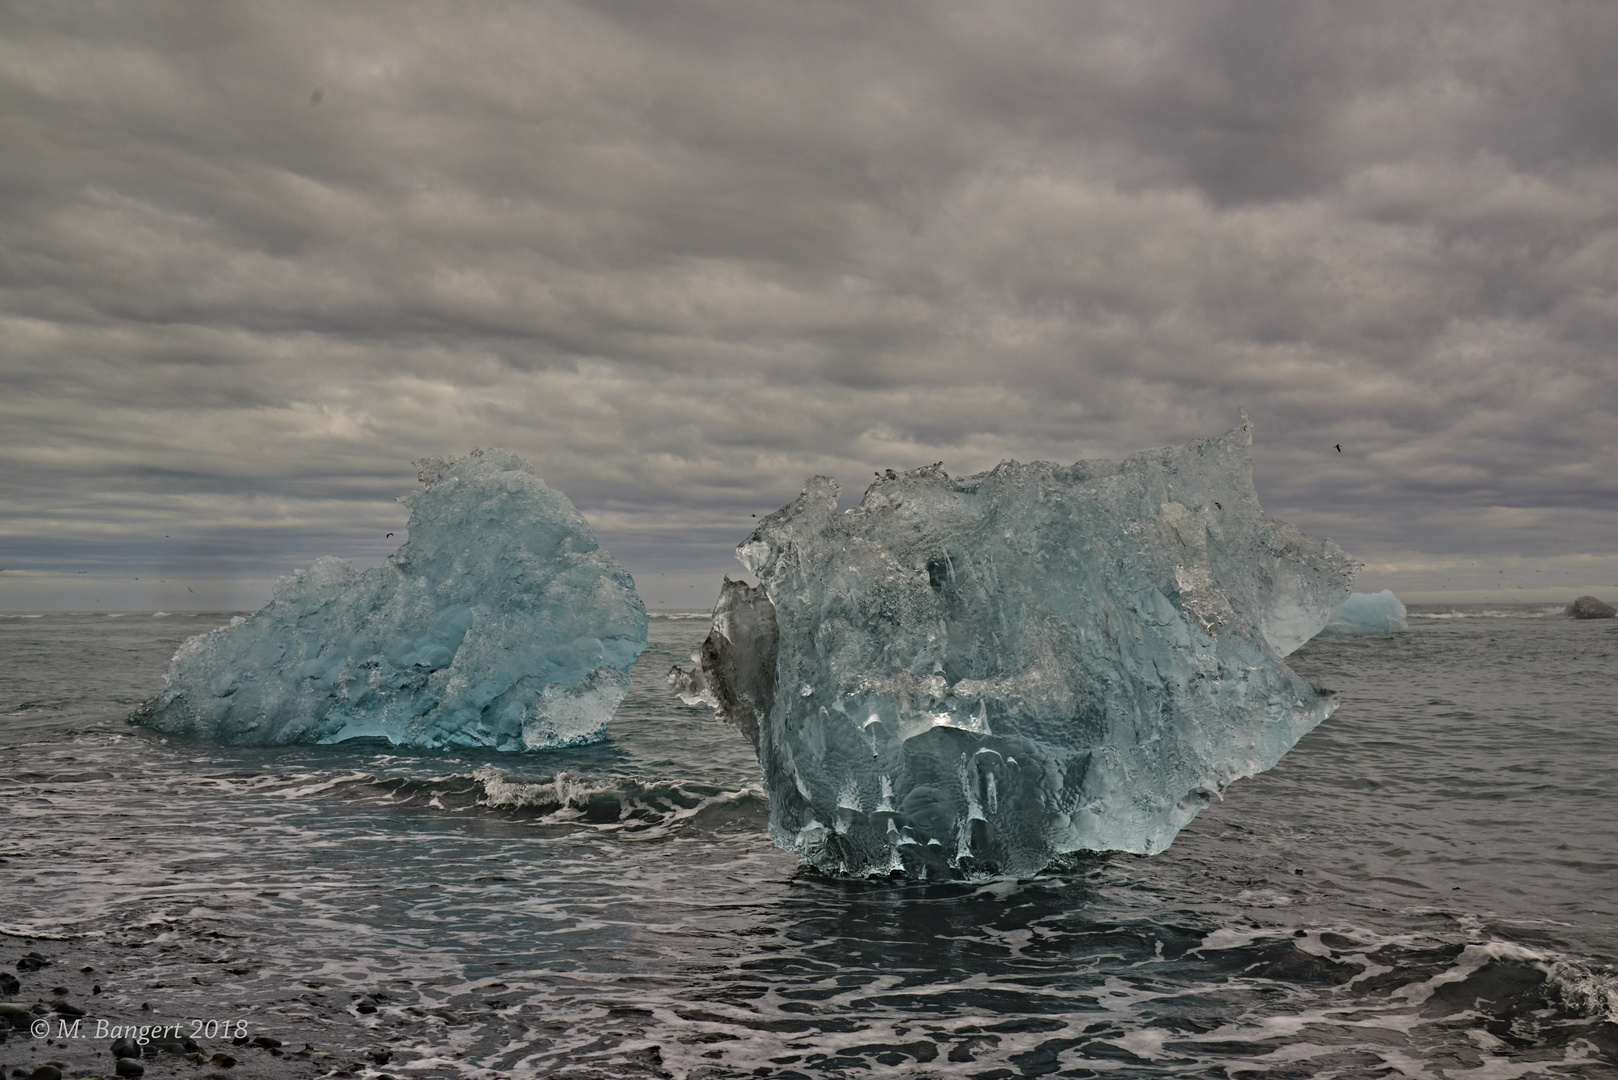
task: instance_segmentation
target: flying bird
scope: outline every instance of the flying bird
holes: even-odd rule
[[[386,538],[392,538],[394,534],[391,532],[386,533]]]
[[[1335,445],[1336,451],[1341,454],[1342,450],[1340,443]]]

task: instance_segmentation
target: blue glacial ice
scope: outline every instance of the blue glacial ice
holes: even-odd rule
[[[521,459],[508,452],[488,449],[454,461],[419,461],[424,489],[407,497],[409,539],[381,565],[360,573],[341,559],[324,558],[278,582],[268,605],[250,617],[184,643],[172,660],[161,696],[137,709],[130,722],[167,732],[246,744],[333,743],[356,738],[379,738],[411,747],[475,746],[506,750],[543,749],[599,739],[629,685],[627,671],[647,644],[647,615],[629,574],[599,547],[587,523],[565,496],[545,485]]]
[[[989,472],[952,479],[938,466],[887,474],[869,486],[859,506],[839,514],[835,482],[813,477],[796,501],[763,519],[737,555],[760,584],[726,581],[701,658],[702,676],[670,673],[686,700],[709,700],[757,746],[771,808],[774,842],[833,874],[971,877],[1035,872],[1063,853],[1104,850],[1155,853],[1233,781],[1267,769],[1334,709],[1336,696],[1296,676],[1280,659],[1319,631],[1349,589],[1358,566],[1337,548],[1264,516],[1252,484],[1250,428],[1245,424],[1222,437],[1136,454],[1121,462],[1002,464]]]
[[[1374,593],[1353,593],[1336,608],[1320,633],[1324,635],[1374,635],[1402,632],[1408,629],[1406,607],[1390,589]]]

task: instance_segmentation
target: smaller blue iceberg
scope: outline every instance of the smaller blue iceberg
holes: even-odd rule
[[[1403,632],[1408,629],[1406,607],[1389,589],[1374,593],[1353,593],[1334,610],[1320,633],[1324,635],[1373,635]]]
[[[250,617],[184,643],[171,661],[162,695],[138,708],[129,721],[164,732],[248,744],[334,743],[356,738],[377,738],[410,747],[469,746],[517,752],[598,740],[629,686],[628,670],[647,644],[647,615],[628,572],[599,547],[587,523],[566,497],[546,486],[521,459],[508,452],[489,449],[455,460],[418,461],[425,489],[402,500],[410,507],[409,540],[382,565],[360,573],[342,559],[325,558],[277,583],[270,604]]]

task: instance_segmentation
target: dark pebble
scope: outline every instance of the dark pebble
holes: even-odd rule
[[[237,1059],[223,1052],[218,1052],[213,1055],[211,1059],[211,1063],[222,1068],[233,1068],[237,1063]]]
[[[196,1053],[200,1048],[194,1041],[188,1038],[179,1038],[171,1036],[154,1036],[145,1048],[145,1056],[155,1056],[160,1052],[164,1052],[176,1054]]]
[[[67,997],[69,994],[69,990],[65,987],[53,987],[51,991],[52,995],[58,997]]]
[[[85,1014],[84,1010],[65,1002],[60,1001],[53,1003],[53,1011],[60,1015],[68,1017],[83,1017]]]
[[[62,1074],[61,1070],[54,1065],[46,1064],[36,1067],[29,1075],[29,1080],[61,1080]]]
[[[252,1040],[246,1036],[235,1036],[232,1040],[233,1045],[241,1046],[250,1044]]]
[[[120,1038],[113,1041],[110,1049],[114,1058],[130,1058],[139,1057],[141,1052],[140,1046],[131,1038]]]
[[[8,996],[17,994],[20,990],[20,981],[8,972],[0,972],[0,994],[4,994]]]
[[[144,1066],[135,1058],[126,1057],[117,1059],[116,1068],[116,1074],[121,1077],[141,1077],[144,1073]]]
[[[99,995],[102,993],[102,989],[98,983],[92,987],[92,995]]]
[[[94,971],[94,967],[86,965],[80,968],[80,972],[88,974]]]
[[[379,1048],[371,1051],[369,1055],[374,1063],[378,1065],[383,1065],[388,1063],[391,1058],[391,1052],[384,1048]]]
[[[9,1022],[10,1026],[19,1030],[27,1029],[34,1018],[33,1012],[25,1007],[9,1003],[0,1003],[0,1017]]]
[[[373,1004],[366,1002],[360,1002],[356,1007],[356,1011],[361,1014],[373,1014],[377,1012],[377,1007]]]
[[[265,1035],[252,1037],[250,1041],[252,1045],[263,1048],[278,1048],[283,1045],[281,1041],[273,1037]]]
[[[17,970],[23,972],[36,972],[51,963],[47,958],[36,952],[30,952],[16,962]]]

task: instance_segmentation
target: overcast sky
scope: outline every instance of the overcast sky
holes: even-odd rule
[[[400,542],[416,457],[513,448],[578,505],[654,607],[706,608],[751,522],[827,472],[855,499],[874,469],[942,462],[954,474],[1017,460],[1107,457],[1229,430],[1245,406],[1256,427],[1257,492],[1270,513],[1339,542],[1368,565],[1360,587],[1548,600],[1618,587],[1618,3],[1015,3],[879,2],[257,3],[5,3],[0,24],[0,609],[257,607],[274,578],[327,553],[374,565]]]

